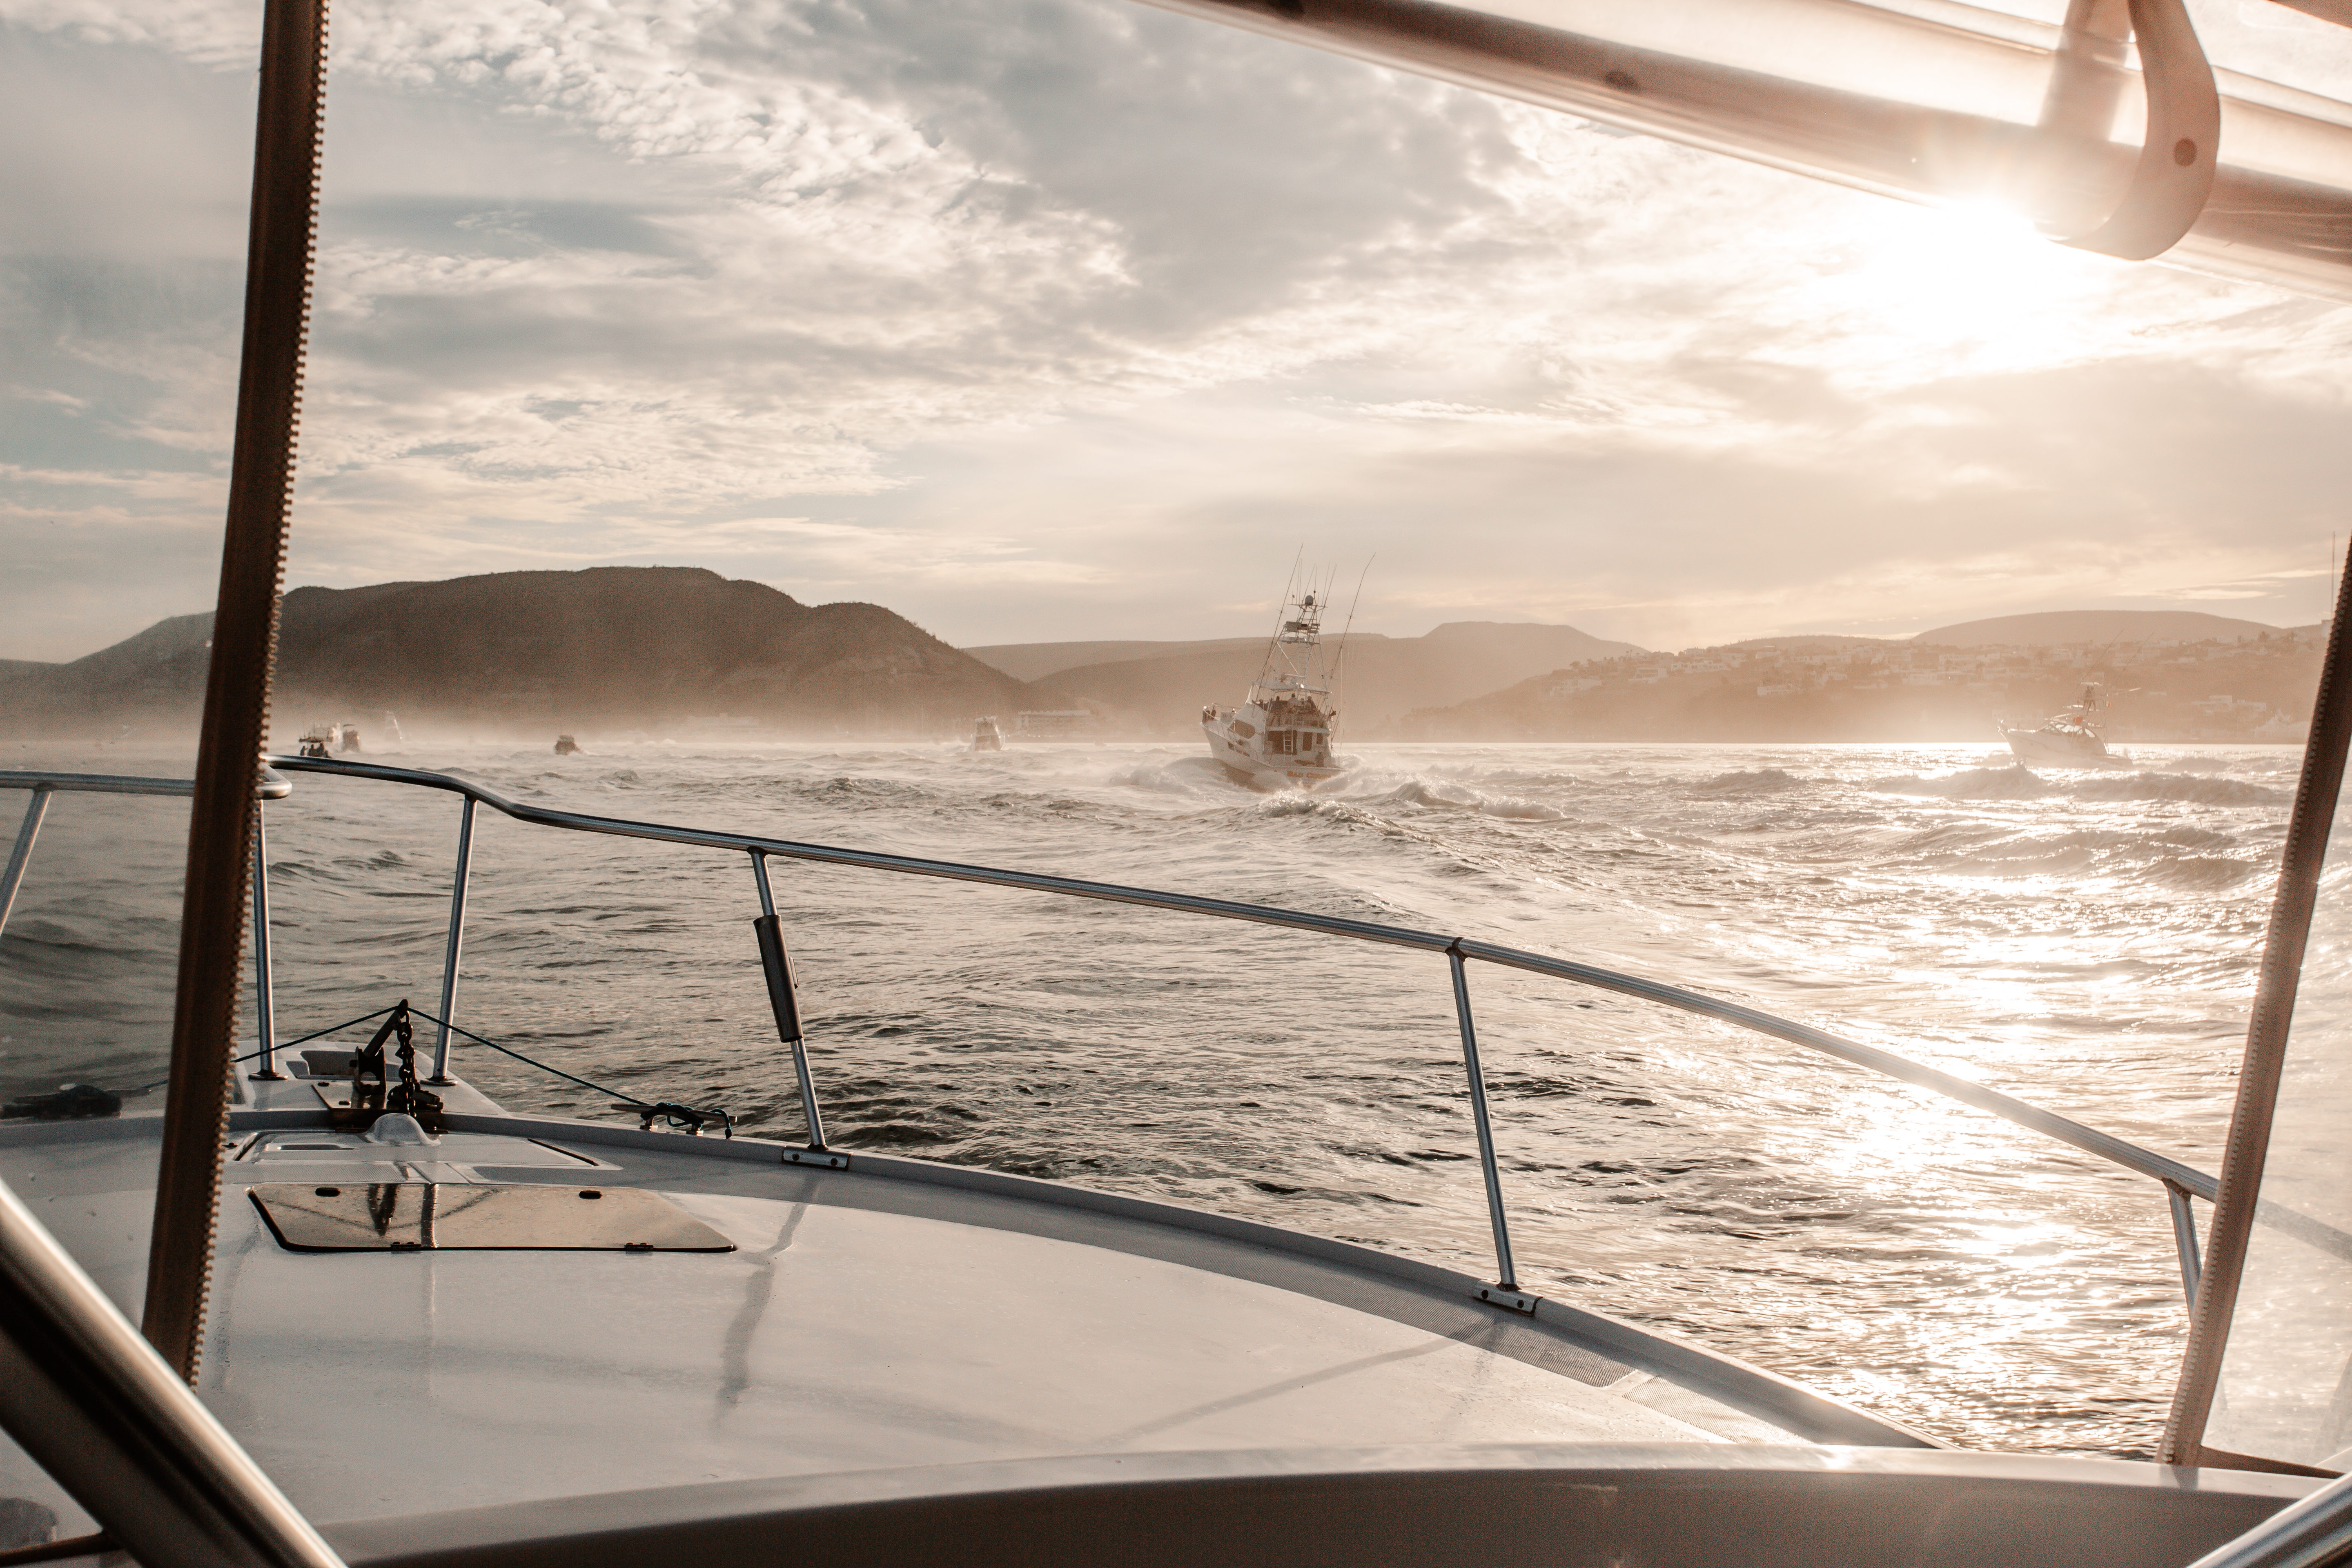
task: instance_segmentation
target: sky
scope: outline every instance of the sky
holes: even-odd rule
[[[954,644],[1257,633],[1297,557],[1365,582],[1358,627],[1412,637],[1449,619],[1544,620],[1662,648],[1804,631],[1888,635],[2039,608],[2191,608],[2289,625],[2324,615],[2331,535],[2349,531],[2352,307],[2053,247],[2005,223],[1875,198],[1117,0],[353,0],[335,5],[320,255],[288,584],[344,585],[525,568],[686,563],[769,583],[803,600],[883,603]],[[258,5],[238,0],[0,0],[0,657],[70,659],[213,600],[232,414]]]

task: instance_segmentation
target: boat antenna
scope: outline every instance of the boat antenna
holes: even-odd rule
[[[1294,561],[1292,571],[1286,579],[1283,596],[1277,606],[1275,626],[1269,637],[1268,646],[1262,659],[1261,679],[1275,658],[1284,622],[1293,595],[1303,558],[1304,547],[1302,543]]]
[[[1332,682],[1336,685],[1347,650],[1349,636],[1360,597],[1360,593],[1370,564],[1378,558],[1376,554],[1368,558],[1362,570],[1344,624],[1339,647],[1333,659],[1329,673]]]

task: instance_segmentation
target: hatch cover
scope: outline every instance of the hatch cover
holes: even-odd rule
[[[719,1252],[734,1250],[732,1242],[665,1196],[646,1190],[541,1184],[270,1183],[251,1185],[251,1197],[283,1247],[304,1251],[363,1251],[532,1249]]]

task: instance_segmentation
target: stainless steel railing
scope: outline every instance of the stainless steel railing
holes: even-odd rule
[[[987,867],[572,813],[511,801],[480,785],[446,774],[338,760],[266,757],[262,795],[278,799],[290,789],[273,769],[387,782],[454,793],[462,802],[433,1077],[446,1079],[477,805],[524,824],[744,853],[751,858],[764,925],[776,918],[765,862],[771,857],[984,884],[1283,927],[1444,954],[1448,963],[1497,1268],[1497,1282],[1486,1299],[1528,1310],[1533,1300],[1517,1287],[1465,966],[1473,959],[1639,999],[1738,1026],[1944,1095],[2088,1152],[2160,1184],[2166,1194],[2185,1298],[2193,1303],[2200,1277],[2198,1228],[2189,1198],[2214,1199],[2216,1178],[2193,1167],[1990,1088],[1807,1025],[1663,982],[1469,938],[1259,904]],[[141,794],[189,794],[187,782],[0,771],[0,788],[29,788],[36,794],[0,896],[2,926],[48,792],[66,789]],[[788,969],[777,1022],[792,1052],[806,1121],[807,1152],[830,1162],[806,1051],[791,1005]],[[274,1043],[269,1037],[266,874],[257,834],[256,966],[261,994],[259,1056],[263,1074],[274,1076]],[[2330,1231],[2336,1244],[2352,1256],[2352,1237]]]

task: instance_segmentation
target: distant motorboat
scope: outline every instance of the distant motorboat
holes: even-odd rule
[[[1000,752],[1003,750],[1003,738],[995,716],[982,716],[976,719],[971,748],[975,752]]]
[[[1312,588],[1286,603],[1285,613],[1261,671],[1241,705],[1231,710],[1204,705],[1200,719],[1213,757],[1247,783],[1310,787],[1344,771],[1333,750],[1336,710],[1332,701],[1329,670],[1321,653],[1320,623],[1326,605]]]
[[[572,734],[560,734],[556,739],[553,749],[554,754],[561,756],[578,753],[581,749]]]
[[[2098,714],[2105,704],[2098,685],[2085,685],[2081,700],[2033,730],[2000,725],[2000,731],[2021,765],[2088,769],[2132,767],[2136,764],[2128,753],[2110,749],[2097,731]]]
[[[362,754],[359,730],[348,721],[310,726],[299,736],[299,755],[311,758],[324,758],[334,754],[353,755]]]

